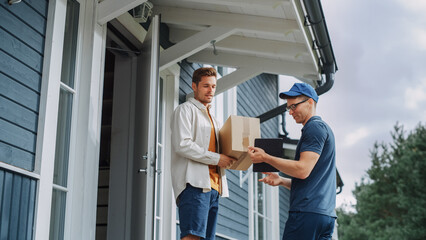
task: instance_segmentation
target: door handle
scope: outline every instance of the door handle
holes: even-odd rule
[[[147,168],[143,168],[145,169],[140,169],[139,168],[138,173],[142,173],[142,172],[146,174],[147,174],[148,171]],[[162,170],[160,169],[156,169],[155,172],[156,173],[160,175],[162,172]],[[143,160],[147,160],[148,159],[148,155],[147,154],[143,156],[142,157]]]
[[[140,169],[139,168],[138,173],[142,173],[142,172],[146,174],[147,173],[147,169]],[[156,173],[160,175],[162,172],[162,170],[160,169],[154,171],[156,172]]]
[[[139,168],[138,173],[142,173],[142,172],[146,174],[147,174],[148,171],[147,168],[143,168],[145,169],[140,169]],[[148,153],[146,153],[146,154],[142,156],[142,160],[148,160]]]

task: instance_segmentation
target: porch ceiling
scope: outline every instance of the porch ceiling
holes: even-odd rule
[[[317,80],[321,79],[320,69],[318,65],[318,52],[312,49],[312,31],[304,25],[304,15],[300,1],[294,0],[149,0],[154,5],[152,14],[161,14],[161,21],[167,24],[170,30],[169,41],[176,44],[160,53],[160,71],[184,59],[193,62],[237,68],[235,72],[219,80],[217,94],[262,73],[267,73],[294,76],[317,88]]]

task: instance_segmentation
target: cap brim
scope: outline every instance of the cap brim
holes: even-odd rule
[[[282,99],[286,99],[288,97],[293,97],[302,95],[301,93],[292,91],[287,91],[289,92],[283,92],[279,94],[279,97]]]

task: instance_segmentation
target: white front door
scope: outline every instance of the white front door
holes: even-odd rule
[[[132,239],[153,239],[155,199],[155,183],[157,151],[157,118],[159,83],[159,74],[158,70],[159,54],[159,32],[160,20],[158,15],[153,18],[142,47],[141,53],[137,58],[137,77],[135,86],[134,139],[133,150],[134,172],[132,182],[133,184],[131,232]]]
[[[158,67],[159,47],[159,17],[155,16],[147,33],[142,47],[137,53],[125,47],[113,32],[109,32],[111,37],[119,46],[110,48],[115,54],[113,100],[111,138],[111,151],[108,210],[107,239],[121,239],[125,240],[142,239],[153,239],[154,225],[155,190],[158,172],[156,167],[158,159],[157,148],[157,133],[159,126],[157,126],[159,81]]]

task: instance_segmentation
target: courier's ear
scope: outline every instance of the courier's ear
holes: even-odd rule
[[[195,91],[197,88],[197,84],[194,82],[192,82],[192,88],[194,92],[195,92]]]
[[[316,109],[316,104],[315,99],[314,101],[311,97],[308,101],[311,107],[311,109]]]

